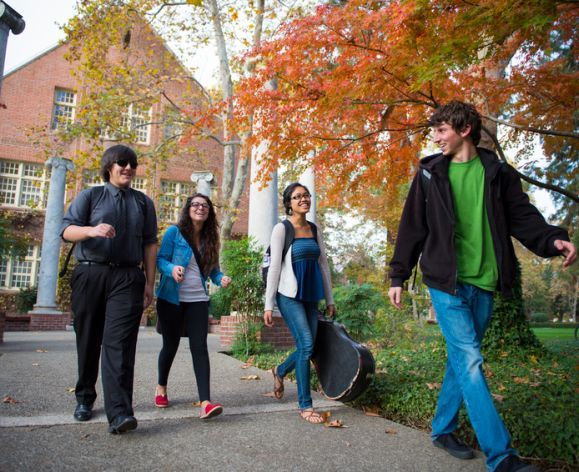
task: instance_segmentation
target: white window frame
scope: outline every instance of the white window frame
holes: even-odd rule
[[[26,255],[21,258],[13,256],[0,256],[0,288],[10,290],[18,290],[22,288],[37,286],[41,255],[41,246],[38,244],[28,246]],[[29,279],[28,283],[23,285],[14,281],[13,277],[18,277],[23,275],[27,275]],[[29,272],[19,272],[19,268],[20,264],[27,264],[31,267]]]
[[[0,159],[0,206],[4,207],[27,208],[31,208],[30,200],[21,201],[27,193],[31,193],[27,187],[32,184],[37,189],[33,192],[38,197],[33,199],[35,208],[45,208],[48,194],[48,189],[50,174],[50,170],[41,164],[30,162],[13,161],[6,159]],[[7,194],[12,196],[15,202],[7,203],[4,201]],[[16,172],[6,172],[4,165],[15,168]]]
[[[124,131],[135,133],[136,137],[135,143],[146,145],[150,144],[151,127],[152,111],[152,107],[145,111],[139,110],[134,104],[130,104],[126,110],[122,114],[120,127],[122,131],[118,132],[107,128],[102,134],[103,139],[108,140],[117,140],[124,136],[123,130]]]
[[[54,93],[54,97],[53,108],[50,126],[52,130],[62,130],[66,129],[74,122],[76,105],[76,93],[72,90],[56,87]],[[65,113],[57,113],[64,109]]]
[[[159,221],[166,222],[176,222],[178,218],[185,201],[195,190],[194,186],[192,182],[185,182],[162,179],[160,187],[159,204]],[[167,190],[166,186],[175,186],[174,190],[170,191]]]

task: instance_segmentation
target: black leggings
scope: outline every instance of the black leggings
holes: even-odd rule
[[[162,299],[157,298],[157,313],[162,332],[163,344],[158,361],[158,384],[166,387],[171,367],[179,346],[184,318],[188,329],[189,343],[200,401],[210,400],[210,390],[209,386],[210,368],[207,344],[208,326],[208,302],[181,302],[180,305],[175,305]]]

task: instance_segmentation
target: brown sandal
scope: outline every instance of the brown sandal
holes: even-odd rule
[[[279,400],[283,398],[284,392],[284,387],[283,378],[277,375],[277,371],[275,366],[271,371],[274,378],[274,390],[273,388],[274,397]]]
[[[312,424],[321,424],[325,421],[323,417],[312,408],[307,409],[301,410],[299,414],[300,414],[301,418],[308,422]]]

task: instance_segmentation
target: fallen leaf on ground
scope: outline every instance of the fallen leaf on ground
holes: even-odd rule
[[[344,426],[341,420],[337,419],[339,420],[332,420],[334,421],[324,423],[324,426],[328,427],[337,428],[345,428],[348,426]]]
[[[493,393],[492,396],[496,401],[501,402],[504,400],[505,396]]]
[[[265,397],[276,398],[274,392],[266,392],[268,393],[264,393],[261,395]]]
[[[240,380],[260,380],[260,377],[257,375],[247,375],[249,376],[244,376],[240,377]]]
[[[45,349],[36,349],[36,352],[40,353],[44,353],[49,352]]]
[[[362,408],[365,415],[375,417],[380,417],[379,410],[379,408],[377,407],[370,408],[370,407],[363,406]]]
[[[324,422],[328,422],[330,417],[331,417],[331,412],[329,411],[324,411],[319,413],[322,418],[323,418]]]
[[[426,383],[427,386],[429,390],[438,389],[442,388],[440,383],[435,382],[433,383]]]
[[[33,363],[32,366],[39,366],[39,363]]]
[[[69,387],[68,389],[67,387],[67,392],[70,393],[74,393],[75,391],[75,387]]]
[[[20,403],[19,401],[10,396],[5,396],[3,399],[3,403],[11,404],[15,404]]]
[[[507,390],[506,389],[506,387],[502,384],[501,384],[498,386],[498,390],[501,391]]]
[[[201,406],[201,402],[199,401],[194,401],[196,402],[192,402],[192,406],[199,407]]]
[[[399,432],[395,429],[391,428],[386,428],[385,433],[388,434],[396,434]]]

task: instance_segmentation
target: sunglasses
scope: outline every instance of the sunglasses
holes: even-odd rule
[[[130,164],[131,169],[136,169],[138,165],[138,163],[137,162],[130,159],[120,159],[113,162],[124,169],[127,165],[128,164]]]

